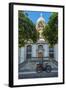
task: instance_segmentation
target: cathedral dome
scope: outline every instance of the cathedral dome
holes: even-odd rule
[[[45,20],[43,16],[42,17],[42,13],[41,13],[39,18],[38,19],[36,23],[36,29],[39,30],[45,27]]]

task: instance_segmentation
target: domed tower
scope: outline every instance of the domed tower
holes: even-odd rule
[[[41,12],[39,19],[38,17],[38,19],[36,23],[36,29],[38,33],[39,31],[39,40],[41,40],[45,41],[42,35],[43,29],[45,28],[46,22],[45,24],[45,19],[43,17]]]

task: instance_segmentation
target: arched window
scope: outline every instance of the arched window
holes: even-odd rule
[[[54,48],[52,47],[53,48],[49,48],[49,56],[50,58],[54,58]]]
[[[38,45],[38,56],[39,58],[43,58],[44,53],[43,52],[43,45]]]
[[[31,58],[32,54],[31,56],[32,50],[32,46],[30,45],[28,45],[26,51],[26,58]]]
[[[38,49],[43,50],[43,45],[38,45]]]

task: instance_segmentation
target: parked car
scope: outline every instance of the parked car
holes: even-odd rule
[[[45,72],[50,73],[52,69],[51,65],[47,64],[49,63],[42,64],[44,63],[40,64],[42,63],[38,63],[36,67],[36,71],[38,72],[47,71]]]

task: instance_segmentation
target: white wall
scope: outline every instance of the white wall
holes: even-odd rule
[[[32,47],[32,57],[36,57],[36,44],[33,44]]]
[[[9,40],[8,37],[8,24],[9,26],[8,17],[8,4],[10,1],[13,2],[18,2],[25,3],[23,2],[28,3],[28,2],[31,3],[35,3],[50,4],[61,5],[65,5],[66,7],[65,3],[66,5],[66,0],[1,0],[0,3],[0,25],[1,23],[0,28],[0,43],[1,41],[0,48],[0,90],[8,90],[12,89],[17,90],[23,90],[21,89],[26,90],[26,89],[29,90],[35,90],[33,89],[38,90],[65,90],[66,86],[66,83],[63,85],[52,85],[48,86],[50,85],[46,86],[48,85],[44,86],[40,86],[28,87],[9,88],[8,85],[8,67],[9,69],[8,64],[9,59],[8,56],[9,58],[8,54],[9,56],[8,47]],[[66,15],[66,10],[65,13]],[[64,33],[66,34],[66,32]],[[65,36],[66,39],[66,35]],[[66,64],[66,62],[64,63]],[[66,65],[65,66],[66,69]],[[65,80],[66,81],[66,77]],[[66,75],[66,72],[65,73]]]
[[[49,55],[49,48],[47,44],[45,44],[43,45],[44,49],[44,57],[48,57]]]
[[[24,56],[25,58],[24,53],[24,47],[20,47],[22,48],[19,48],[19,63],[20,63],[24,62],[24,58],[25,60]]]

